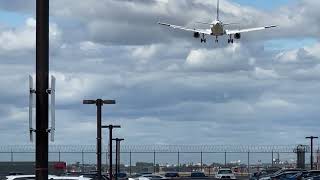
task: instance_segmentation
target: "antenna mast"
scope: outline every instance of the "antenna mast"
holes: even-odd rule
[[[51,142],[54,142],[55,128],[55,96],[56,78],[53,76],[51,76],[51,88],[46,90],[46,93],[50,95],[51,96],[50,107],[51,123],[51,127],[45,130],[49,133],[51,134]],[[30,74],[29,77],[29,126],[30,142],[33,142],[33,133],[38,131],[33,126],[33,114],[34,102],[35,98],[36,90],[34,87],[33,77]]]

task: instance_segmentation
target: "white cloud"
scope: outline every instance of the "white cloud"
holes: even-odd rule
[[[279,78],[279,76],[272,68],[271,70],[265,69],[259,67],[255,67],[254,72],[253,74],[255,78],[260,79],[272,79]]]
[[[34,49],[36,44],[36,23],[35,19],[31,18],[28,18],[25,22],[24,26],[16,29],[14,28],[5,30],[1,32],[0,33],[0,53],[6,53],[6,51],[15,52],[19,53],[25,51],[29,51]],[[61,32],[58,27],[57,24],[50,24],[50,36],[51,44],[55,44],[56,42],[60,40]]]
[[[3,52],[3,50],[8,51],[12,51],[25,50],[25,49],[29,50],[35,47],[35,24],[33,19],[28,19],[25,25],[22,29],[18,30],[8,30],[0,33],[0,48]]]
[[[279,62],[286,63],[296,63],[304,59],[301,59],[301,57],[306,57],[307,53],[305,50],[306,49],[296,49],[292,50],[279,53],[276,57],[276,58]]]
[[[257,103],[257,105],[261,107],[261,108],[265,108],[272,109],[276,111],[280,111],[284,109],[292,108],[296,107],[295,105],[286,101],[282,99],[267,99],[263,100]]]
[[[250,52],[246,48],[242,48],[242,44],[235,44],[225,48],[221,48],[209,50],[205,49],[191,50],[186,60],[186,68],[193,70],[204,71],[222,72],[243,71],[251,70],[254,64],[254,61],[252,57],[250,57]]]
[[[145,46],[141,46],[133,48],[132,53],[132,55],[133,57],[138,59],[139,61],[144,62],[151,58],[156,54],[159,47],[158,46],[160,45],[156,45],[152,44],[152,45]]]
[[[305,48],[308,53],[312,56],[316,58],[318,59],[316,60],[320,60],[320,50],[319,52],[320,48],[320,44],[319,42],[311,46],[309,46]]]

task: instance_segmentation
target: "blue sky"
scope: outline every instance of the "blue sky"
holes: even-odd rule
[[[0,10],[0,22],[7,25],[11,27],[15,27],[23,25],[25,21],[30,15],[17,12],[12,11]]]
[[[288,4],[289,2],[293,2],[295,0],[233,0],[233,1],[243,5],[246,5],[254,7],[260,9],[268,10],[272,10],[274,8]]]

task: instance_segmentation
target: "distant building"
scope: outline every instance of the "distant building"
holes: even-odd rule
[[[35,162],[0,162],[0,174],[3,175],[9,175],[9,173],[14,173],[31,174],[35,174]],[[54,175],[58,175],[62,174],[66,172],[66,162],[49,162],[49,174]]]
[[[296,149],[294,151],[297,155],[297,168],[304,169],[305,169],[305,155],[307,150],[307,146],[303,145],[298,145]]]

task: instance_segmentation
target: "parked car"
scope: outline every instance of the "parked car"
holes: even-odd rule
[[[18,172],[11,172],[7,175],[11,176],[14,175],[24,175],[24,173]]]
[[[302,179],[305,175],[306,177],[307,171],[303,171],[305,172],[299,172],[293,175],[284,177],[281,177],[280,180],[302,180]]]
[[[151,175],[153,173],[149,172],[143,172],[138,174],[142,175],[140,176],[145,175]]]
[[[202,172],[192,172],[191,175],[192,178],[202,178],[207,176]]]
[[[302,178],[305,180],[320,180],[320,176],[315,176],[313,177]]]
[[[302,169],[282,169],[278,171],[277,170],[274,174],[273,172],[273,175],[277,175],[287,172],[300,172],[305,170]]]
[[[303,176],[304,178],[313,177],[320,176],[320,170],[310,170],[310,172],[309,170],[305,176]]]
[[[129,180],[151,180],[149,178],[143,177],[140,177],[136,178],[129,178]]]
[[[168,180],[168,178],[158,175],[152,174],[145,174],[147,175],[143,175],[139,177],[138,176],[138,180],[147,180],[148,179],[149,180]],[[144,178],[148,178],[146,179]]]
[[[123,172],[120,172],[120,173],[113,175],[116,177],[117,177],[118,180],[128,180],[127,174]]]
[[[254,173],[250,176],[250,180],[258,180],[264,177],[267,177],[271,175],[273,173],[268,173],[268,172],[263,170],[263,171],[256,172]]]
[[[150,175],[153,173],[144,172],[146,173],[136,173],[131,175],[130,178],[136,178],[140,177],[144,175]]]
[[[165,177],[169,178],[173,178],[180,177],[178,172],[167,172],[169,173],[165,173]]]
[[[269,177],[273,174],[275,174],[278,170],[279,172],[280,168],[273,167],[271,168],[264,169],[262,170],[254,173],[250,176],[250,180],[257,180],[265,177]]]
[[[91,178],[87,178],[82,176],[61,176],[49,175],[48,178],[50,180],[91,180]],[[35,180],[35,175],[12,175],[10,176],[6,176],[6,180]]]
[[[88,173],[80,173],[79,175],[87,178],[91,178],[93,180],[97,180],[98,178],[98,174],[95,172],[92,172]],[[102,180],[109,180],[109,178],[107,174],[102,174]]]
[[[236,177],[234,173],[233,173],[231,169],[219,169],[219,170],[215,176],[216,179],[234,179],[232,180],[236,179]]]
[[[271,180],[275,180],[286,179],[292,177],[292,176],[297,174],[300,172],[294,171],[286,171],[288,172],[284,172],[276,175],[271,176]]]
[[[279,180],[279,179],[287,176],[288,177],[289,177],[298,173],[304,170],[298,169],[282,169],[272,174],[262,177],[259,178],[259,180]]]

